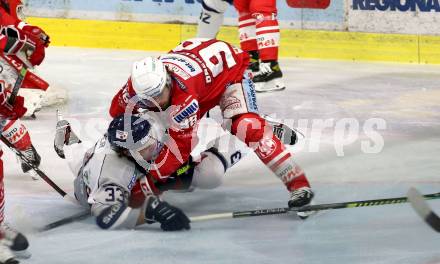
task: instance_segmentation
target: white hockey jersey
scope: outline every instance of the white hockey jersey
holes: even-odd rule
[[[91,213],[96,216],[107,207],[119,202],[128,203],[129,194],[137,179],[143,175],[141,171],[137,169],[134,162],[112,150],[110,144],[105,136],[84,154],[84,158],[74,183],[74,188],[75,196],[82,206],[91,206]]]

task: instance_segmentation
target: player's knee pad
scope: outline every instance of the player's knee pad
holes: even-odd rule
[[[18,119],[16,120],[12,120],[8,121],[3,129],[2,134],[17,150],[25,150],[31,147],[32,144],[30,136],[28,131],[25,125]]]
[[[221,155],[220,159],[224,160],[226,164],[226,171],[237,163],[251,151],[243,142],[236,137],[228,133],[223,135],[208,143],[207,146],[215,149],[218,154]]]
[[[228,1],[220,0],[203,0],[202,3],[202,8],[205,10],[212,12],[219,13],[221,14],[225,12],[229,4],[228,5]]]
[[[232,84],[227,87],[220,101],[220,106],[222,113],[224,119],[230,119],[242,114],[249,113],[258,113],[258,108],[256,98],[255,87],[252,81],[246,75],[241,82]]]
[[[224,158],[216,149],[211,149],[202,153],[202,159],[200,163],[195,167],[193,180],[192,183],[192,187],[203,189],[212,189],[217,187],[221,185],[227,168],[226,160]]]
[[[276,13],[277,11],[276,4],[276,0],[258,0],[256,1],[250,1],[249,6],[249,12],[252,13]]]

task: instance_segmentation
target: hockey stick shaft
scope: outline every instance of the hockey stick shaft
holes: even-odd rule
[[[338,203],[326,204],[311,205],[298,208],[275,208],[240,211],[230,212],[226,213],[205,215],[201,216],[191,217],[191,221],[201,221],[221,219],[240,218],[250,217],[257,216],[274,215],[285,214],[292,212],[299,212],[318,211],[338,209],[348,208],[365,207],[384,205],[405,203],[409,201],[407,197],[397,197],[395,198],[391,198],[368,200],[355,201]],[[424,195],[423,197],[428,200],[433,199],[440,199],[440,193],[434,193],[432,194]]]
[[[90,210],[87,210],[73,215],[59,220],[46,225],[42,228],[41,227],[41,231],[47,231],[61,226],[67,224],[84,219],[90,216]]]
[[[14,85],[13,89],[9,98],[8,102],[10,105],[14,105],[14,104],[20,88],[21,88],[22,84],[27,73],[27,69],[23,66],[18,75],[18,77]]]
[[[66,200],[73,202],[76,204],[77,203],[75,199],[74,198],[70,196],[55,183],[42,171],[31,162],[19,151],[2,135],[1,137],[1,141],[17,155],[21,158],[20,159],[33,169],[41,178],[45,181],[56,191]]]

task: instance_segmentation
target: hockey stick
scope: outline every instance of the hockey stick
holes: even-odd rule
[[[440,217],[433,211],[425,200],[423,195],[416,189],[414,188],[410,188],[407,194],[410,202],[413,208],[422,219],[431,227],[435,230],[435,231],[440,232]]]
[[[274,215],[285,214],[293,212],[301,212],[318,211],[338,209],[349,208],[364,207],[384,205],[404,203],[408,202],[408,197],[397,197],[395,198],[391,198],[368,200],[355,201],[347,202],[326,204],[310,205],[298,208],[275,208],[240,211],[231,212],[216,214],[212,214],[193,217],[190,218],[191,221],[201,221],[221,219],[240,218],[250,217],[257,216]],[[422,196],[426,199],[440,199],[440,192],[438,193],[429,194]]]
[[[69,195],[63,190],[55,183],[42,171],[31,162],[28,160],[26,156],[16,149],[14,147],[2,134],[1,136],[1,141],[15,153],[24,162],[30,167],[45,181],[56,191],[62,196],[64,200],[71,202],[75,204],[79,204],[78,203],[75,198]]]
[[[8,102],[10,105],[14,105],[16,98],[24,80],[28,70],[23,66],[18,75],[18,77],[14,85],[13,89],[9,98]]]
[[[384,205],[405,203],[409,201],[407,197],[398,197],[396,198],[391,198],[368,200],[345,202],[340,203],[324,204],[306,206],[299,208],[275,208],[240,211],[212,214],[190,217],[191,222],[192,222],[238,218],[243,218],[257,216],[275,215],[286,214],[293,212],[321,211],[326,210],[349,208],[364,207]],[[45,231],[56,228],[62,225],[71,223],[75,221],[83,219],[90,215],[90,211],[84,211],[49,224],[43,227],[41,231]],[[426,199],[440,199],[440,192],[438,193],[429,194],[422,196]]]
[[[91,215],[90,212],[90,210],[88,210],[73,215],[68,217],[63,218],[59,220],[46,225],[43,227],[42,227],[40,231],[47,231],[61,226],[67,224],[80,220],[84,219]]]

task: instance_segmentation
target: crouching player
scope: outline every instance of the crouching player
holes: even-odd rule
[[[303,170],[294,160],[292,155],[286,148],[281,140],[272,132],[273,128],[270,123],[259,115],[253,83],[248,77],[245,71],[249,64],[249,57],[247,53],[224,42],[213,39],[188,39],[168,53],[156,58],[149,57],[134,63],[131,75],[127,82],[114,97],[110,109],[110,114],[114,117],[127,111],[127,105],[131,98],[135,97],[139,98],[134,108],[135,112],[146,108],[153,111],[165,110],[170,121],[169,135],[175,142],[174,148],[166,145],[155,160],[150,173],[155,181],[165,183],[169,177],[184,164],[189,161],[190,155],[198,141],[197,132],[199,120],[212,108],[219,106],[223,115],[224,125],[233,135],[252,149],[263,163],[282,181],[290,194],[288,202],[288,207],[299,207],[307,205],[312,201],[314,194]]]
[[[145,187],[141,195],[137,195],[136,199],[132,199],[131,191],[137,182],[141,182],[143,186],[147,185],[145,168],[149,163],[138,164],[155,158],[161,149],[165,138],[165,130],[157,117],[145,114],[141,116],[122,115],[116,118],[110,123],[107,133],[90,149],[86,151],[84,155],[77,155],[84,152],[81,142],[71,130],[66,120],[59,121],[57,125],[57,132],[54,145],[59,156],[63,158],[67,157],[72,170],[76,176],[74,183],[74,189],[75,197],[82,206],[90,207],[92,215],[96,217],[97,224],[104,229],[131,229],[146,222],[150,223],[159,222],[163,231],[173,231],[185,229],[190,229],[189,219],[181,210],[160,199]]]

